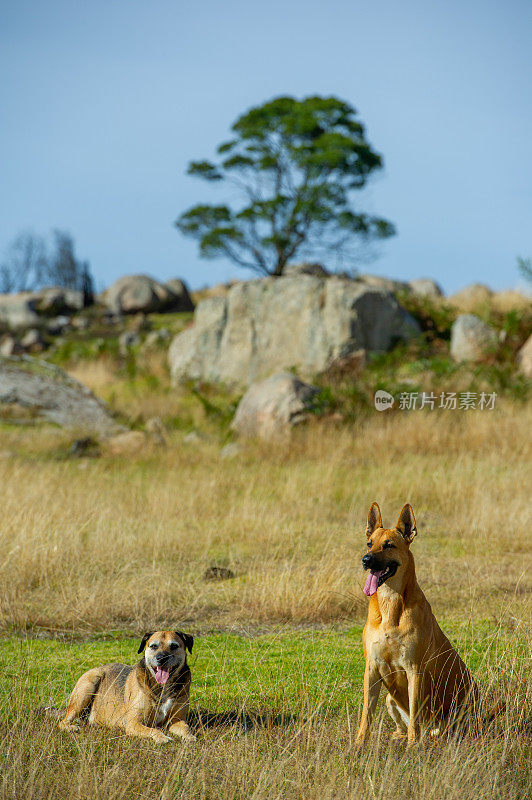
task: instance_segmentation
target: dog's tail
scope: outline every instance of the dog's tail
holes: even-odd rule
[[[506,709],[506,704],[503,700],[499,700],[493,707],[483,714],[482,719],[483,725],[488,725],[498,716],[503,713]]]

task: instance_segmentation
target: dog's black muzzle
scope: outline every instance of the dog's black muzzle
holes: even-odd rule
[[[387,565],[381,564],[377,558],[371,553],[366,553],[362,558],[362,563],[364,570],[369,569],[373,571],[378,571],[382,569]]]
[[[170,660],[170,655],[166,653],[158,653],[156,656],[156,662],[158,666],[163,668],[168,665],[168,664]]]

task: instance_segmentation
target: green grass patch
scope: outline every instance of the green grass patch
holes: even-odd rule
[[[319,708],[340,715],[360,695],[364,670],[361,627],[354,627],[344,632],[321,630],[272,634],[250,637],[228,634],[214,634],[197,638],[189,661],[193,674],[191,708],[216,713],[233,712],[238,713],[287,715],[296,718]],[[0,693],[0,711],[3,718],[9,718],[13,694],[29,708],[45,705],[64,706],[77,677],[92,667],[112,662],[131,664],[136,662],[139,639],[117,634],[110,640],[67,643],[56,640],[42,640],[11,637],[0,641],[0,667],[3,677]],[[480,681],[491,676],[511,648],[514,659],[526,661],[526,642],[514,632],[502,630],[488,621],[482,621],[477,624],[465,623],[444,626],[453,643]]]

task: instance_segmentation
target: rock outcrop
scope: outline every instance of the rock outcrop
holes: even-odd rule
[[[131,314],[141,312],[145,313],[167,311],[192,311],[194,307],[187,288],[183,281],[175,279],[163,284],[146,275],[129,275],[121,278],[105,291],[99,299],[115,314]]]
[[[370,352],[386,351],[399,340],[406,340],[419,333],[419,325],[401,306],[390,291],[370,286],[361,281],[337,276],[322,277],[299,274],[293,277],[267,278],[235,284],[225,296],[209,298],[200,302],[196,309],[193,326],[174,337],[169,350],[169,363],[173,380],[200,379],[244,386],[274,373],[294,367],[304,377],[309,377],[326,369],[335,359],[348,356],[362,348]]]
[[[473,312],[478,309],[489,305],[493,294],[492,290],[486,285],[477,283],[466,287],[448,298],[448,303],[465,313]]]
[[[457,362],[466,361],[478,362],[483,360],[497,346],[497,336],[493,328],[478,317],[472,314],[462,314],[457,317],[451,328],[451,337],[450,350],[452,358]]]
[[[35,299],[33,295],[27,291],[23,293],[8,295],[0,295],[0,323],[12,329],[21,329],[33,327],[39,323],[39,316],[36,312],[35,307]]]
[[[520,349],[517,357],[520,371],[528,378],[532,378],[532,334],[526,341]]]
[[[440,286],[435,280],[428,278],[419,278],[409,282],[409,287],[416,295],[432,299],[437,299],[443,297],[444,295],[443,291]]]
[[[28,409],[38,417],[42,417],[63,427],[81,430],[99,437],[111,436],[126,430],[117,424],[107,406],[87,388],[56,366],[28,357],[0,358],[0,404],[21,406]]]
[[[319,390],[315,387],[303,382],[291,373],[274,374],[267,379],[251,385],[240,402],[232,423],[232,428],[242,436],[269,440],[286,436],[294,425],[301,423],[307,418],[313,407],[313,401]]]

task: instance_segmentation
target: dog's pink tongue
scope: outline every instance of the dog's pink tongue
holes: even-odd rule
[[[164,685],[167,681],[169,677],[169,671],[161,668],[158,668],[155,674],[155,680],[156,680],[158,684]]]
[[[374,594],[377,590],[379,577],[383,574],[384,570],[378,571],[370,571],[365,584],[363,591],[366,596],[370,596]]]

